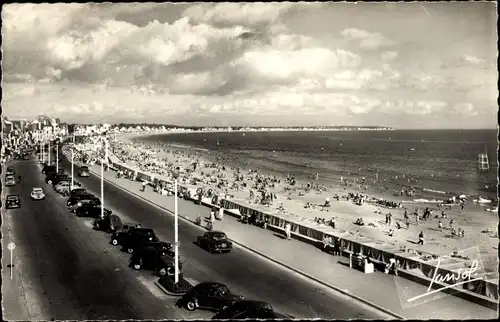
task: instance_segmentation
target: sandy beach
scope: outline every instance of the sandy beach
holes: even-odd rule
[[[439,207],[437,203],[425,203],[413,201],[432,197],[429,195],[395,196],[393,191],[388,191],[381,182],[363,182],[362,178],[346,178],[336,184],[327,183],[313,178],[306,180],[285,177],[277,173],[262,173],[256,169],[243,168],[228,156],[213,151],[163,143],[156,144],[141,142],[140,138],[143,134],[129,133],[113,138],[109,138],[111,153],[123,162],[136,168],[159,177],[170,178],[171,172],[176,166],[181,168],[181,184],[197,189],[203,189],[204,197],[217,195],[221,198],[231,199],[255,209],[292,221],[305,220],[344,235],[362,236],[378,241],[382,241],[401,248],[412,249],[438,255],[447,255],[474,247],[478,248],[485,266],[490,271],[497,271],[497,249],[498,245],[497,214],[485,211],[486,207],[472,202],[472,195],[462,208],[458,203],[448,206]],[[417,244],[420,232],[424,232],[424,245]],[[454,231],[463,230],[463,236],[452,236],[452,227]],[[354,223],[360,218],[365,223],[361,226]],[[424,217],[426,207],[430,211],[430,215]],[[316,223],[316,218],[322,218],[325,222]],[[333,218],[335,222],[335,229],[330,223]],[[328,199],[331,206],[324,207]]]

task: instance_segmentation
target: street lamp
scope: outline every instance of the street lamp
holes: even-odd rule
[[[56,170],[57,174],[59,172],[58,169],[59,171],[58,162],[59,157],[58,154],[58,143],[56,143]]]
[[[73,132],[73,140],[71,150],[71,189],[73,189],[74,185],[74,157],[75,141],[75,137]]]
[[[50,139],[49,137],[48,144],[48,165],[50,166],[51,163],[50,162],[51,149],[50,144]]]
[[[104,176],[104,161],[105,160],[101,159],[101,218],[104,218],[104,181],[103,174]]]
[[[179,167],[176,167],[173,172],[174,184],[174,219],[175,217],[174,226],[174,243],[175,247],[174,252],[175,278],[175,284],[179,283],[179,256],[178,225],[178,179],[180,171]]]

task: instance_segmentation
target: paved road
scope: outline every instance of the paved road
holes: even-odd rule
[[[271,303],[277,310],[294,315],[299,318],[352,319],[358,318],[362,319],[383,318],[388,317],[369,307],[361,304],[266,260],[248,251],[238,248],[228,254],[212,254],[193,244],[197,237],[203,230],[179,219],[180,248],[181,256],[184,263],[184,275],[198,281],[214,280],[224,283],[235,292],[250,298],[265,300]],[[145,226],[154,229],[162,240],[173,241],[174,227],[174,220],[172,216],[164,213],[159,209],[129,194],[105,181],[104,186],[105,196],[104,200],[105,206],[121,217],[123,221],[131,221],[141,223]],[[100,179],[92,174],[91,177],[79,179],[83,186],[97,195],[100,195]],[[70,173],[70,163],[65,159],[61,165]],[[199,207],[200,215],[207,216],[207,208]],[[180,208],[186,201],[180,200]]]
[[[185,310],[174,307],[175,299],[164,295],[153,283],[155,277],[148,272],[136,272],[128,267],[129,255],[121,252],[109,244],[109,236],[102,232],[92,230],[89,224],[90,220],[78,218],[69,213],[65,205],[65,199],[53,191],[51,187],[43,183],[39,165],[34,161],[20,161],[13,164],[23,180],[22,184],[5,188],[4,194],[18,194],[22,200],[22,209],[5,211],[3,233],[16,244],[14,263],[16,283],[13,279],[4,291],[5,318],[26,320],[25,316],[17,316],[24,306],[29,312],[29,320],[51,320],[144,319],[182,319],[187,317]],[[47,194],[47,201],[33,201],[29,198],[32,187],[42,186]],[[210,313],[200,311],[194,313],[194,318],[210,318]],[[10,260],[4,257],[3,264],[5,268]],[[16,306],[15,299],[22,303]]]

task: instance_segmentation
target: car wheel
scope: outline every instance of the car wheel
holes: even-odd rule
[[[47,182],[48,184],[52,184],[52,180],[48,180]]]
[[[194,299],[193,300],[189,300],[186,304],[186,309],[190,311],[195,311],[196,309],[196,303]]]
[[[134,264],[133,267],[135,270],[140,270],[141,269],[141,265],[140,260],[139,262]]]
[[[118,240],[116,239],[112,239],[112,245],[117,246],[118,244]]]
[[[127,248],[127,253],[132,254],[133,254],[134,251],[133,248]]]
[[[164,268],[160,268],[158,272],[159,275],[161,276],[165,276],[167,274],[167,270]]]
[[[228,309],[228,306],[227,305],[223,305],[221,309],[223,311]]]

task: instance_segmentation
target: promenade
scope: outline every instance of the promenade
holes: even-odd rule
[[[287,241],[282,239],[281,235],[269,230],[265,230],[254,226],[242,224],[233,217],[225,214],[223,221],[216,221],[215,229],[224,231],[233,241],[276,262],[302,272],[325,284],[329,284],[345,293],[350,294],[367,302],[372,303],[406,319],[492,319],[497,317],[497,312],[451,295],[445,295],[440,292],[434,294],[435,299],[431,300],[432,296],[428,296],[423,304],[411,306],[407,303],[402,303],[408,295],[415,296],[425,293],[428,288],[405,279],[377,272],[368,275],[348,267],[348,258],[326,254],[319,249],[312,246],[296,240]],[[174,197],[163,196],[155,192],[149,187],[145,192],[141,192],[141,184],[122,178],[117,178],[115,171],[106,171],[104,176],[106,180],[156,205],[169,211],[174,211]],[[186,217],[192,221],[198,216],[204,217],[208,216],[210,209],[179,198],[179,212],[182,217]],[[99,176],[100,168],[97,164],[89,168],[95,175]],[[398,296],[405,292],[405,297]]]

